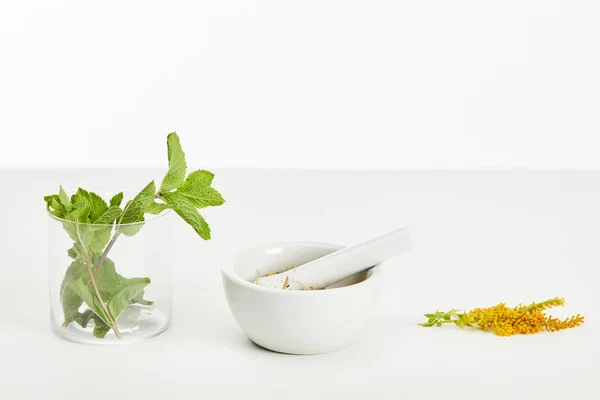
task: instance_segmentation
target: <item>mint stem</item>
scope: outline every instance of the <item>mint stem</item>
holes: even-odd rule
[[[120,232],[117,232],[110,241],[104,251],[96,267],[94,273],[90,276],[94,278],[93,279],[97,278],[99,274],[105,260],[106,259],[109,252],[120,234]],[[92,279],[91,277],[88,283],[88,287],[90,287],[92,283]]]
[[[112,325],[111,327],[114,331],[118,339],[122,338],[116,324],[116,322],[110,314],[104,303],[104,302],[100,293],[94,276],[92,271],[91,262],[88,250],[84,247],[84,255],[89,275],[90,273],[91,281],[92,285],[96,293],[96,295],[101,305],[110,325]]]
[[[110,241],[104,251],[94,271],[93,275],[89,275],[96,279],[97,278],[108,254],[114,244],[120,233],[116,233]],[[62,325],[63,328],[67,327],[72,321],[65,319]],[[88,287],[91,287],[92,283],[92,278],[88,282]]]

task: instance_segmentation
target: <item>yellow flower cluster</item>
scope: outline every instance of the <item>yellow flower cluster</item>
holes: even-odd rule
[[[530,334],[540,332],[544,330],[549,331],[556,331],[578,326],[583,323],[584,317],[578,314],[564,320],[545,315],[543,311],[549,308],[557,306],[563,306],[565,301],[561,298],[555,298],[539,303],[533,303],[528,306],[520,305],[513,308],[506,307],[504,302],[492,307],[482,309],[478,308],[471,310],[465,317],[463,322],[477,324],[482,330],[490,330],[501,336],[507,336],[519,334]]]
[[[454,323],[460,327],[477,325],[481,330],[492,331],[496,334],[502,336],[537,333],[545,330],[550,332],[580,326],[584,321],[584,317],[578,314],[564,320],[545,315],[543,311],[549,308],[557,306],[563,306],[565,301],[561,298],[554,298],[543,302],[533,303],[528,306],[520,305],[513,308],[508,307],[503,303],[487,308],[476,308],[467,313],[458,314],[456,309],[446,313],[437,312],[433,314],[426,314],[430,321],[419,325],[426,326],[439,326],[443,323]]]

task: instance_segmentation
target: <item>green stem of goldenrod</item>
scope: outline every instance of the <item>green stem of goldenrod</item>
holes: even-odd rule
[[[439,323],[455,323],[456,320],[438,320],[440,321],[435,321],[423,323],[419,323],[418,325],[422,326],[426,326],[431,325],[429,324],[435,325]]]

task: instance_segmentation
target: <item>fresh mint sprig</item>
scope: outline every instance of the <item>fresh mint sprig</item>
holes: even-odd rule
[[[107,256],[118,238],[123,236],[134,236],[142,229],[146,214],[158,214],[171,208],[205,240],[211,239],[210,227],[198,211],[203,208],[222,205],[225,201],[219,192],[211,186],[214,174],[204,170],[193,171],[186,177],[187,165],[179,138],[174,131],[167,136],[167,143],[169,168],[158,190],[153,180],[121,209],[124,193],[118,193],[107,202],[96,194],[80,188],[70,198],[61,186],[58,193],[44,197],[48,212],[60,219],[65,230],[74,243],[67,253],[73,260],[66,272],[60,290],[61,301],[65,320],[63,327],[75,322],[84,328],[93,320],[94,324],[93,334],[101,339],[112,329],[117,337],[121,338],[117,325],[118,318],[130,304],[153,305],[152,301],[144,299],[145,287],[150,284],[150,278],[125,278],[116,272],[114,262]],[[89,309],[79,312],[84,302]]]
[[[185,155],[181,147],[179,137],[173,132],[167,136],[169,169],[162,181],[159,191],[154,197],[159,202],[154,202],[146,209],[153,213],[159,212],[166,207],[172,209],[195,230],[197,234],[207,241],[211,238],[211,232],[208,224],[197,210],[203,208],[223,205],[225,201],[219,192],[211,186],[214,174],[205,170],[198,170],[191,173],[186,177],[186,167]]]

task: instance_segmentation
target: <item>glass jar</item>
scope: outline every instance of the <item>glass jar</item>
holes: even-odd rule
[[[171,325],[172,305],[172,278],[170,262],[170,220],[167,209],[158,215],[146,214],[145,221],[128,224],[113,224],[109,225],[82,223],[64,220],[49,214],[48,237],[49,288],[51,311],[51,323],[53,331],[63,338],[82,343],[105,344],[128,343],[150,338],[163,332]]]

